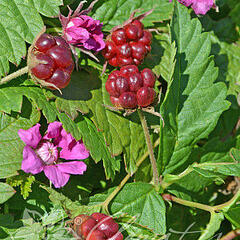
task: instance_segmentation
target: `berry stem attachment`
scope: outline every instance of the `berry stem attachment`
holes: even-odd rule
[[[141,109],[138,109],[138,113],[143,129],[149,153],[150,160],[152,167],[153,173],[153,177],[154,183],[157,187],[159,184],[159,176],[157,166],[156,160],[154,154],[153,147],[151,142],[150,135],[149,133],[147,123],[144,114]]]
[[[4,84],[15,78],[16,78],[24,74],[28,73],[28,66],[27,66],[23,68],[22,68],[15,72],[5,77],[0,80],[0,85]]]

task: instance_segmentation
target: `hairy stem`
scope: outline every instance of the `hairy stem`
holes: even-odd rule
[[[225,207],[229,207],[236,202],[236,201],[240,196],[240,188],[237,193],[228,201],[224,203],[219,205],[211,206],[203,204],[190,201],[178,198],[173,196],[169,194],[163,194],[163,198],[166,200],[171,201],[178,203],[182,205],[196,208],[211,212],[219,211],[224,209]]]
[[[27,66],[23,68],[22,68],[15,72],[5,77],[0,80],[0,85],[4,84],[15,78],[16,78],[24,74],[28,73],[28,66]]]
[[[137,170],[135,171],[131,174],[132,173],[128,173],[121,182],[107,198],[103,203],[102,205],[105,211],[108,212],[107,208],[109,204],[112,200],[122,188],[126,183],[129,179]],[[137,168],[141,165],[144,160],[148,157],[149,153],[147,151],[139,160],[136,164]],[[159,145],[160,141],[158,138],[154,144],[154,148]]]
[[[153,147],[151,142],[150,135],[148,129],[147,123],[144,115],[142,111],[142,110],[139,109],[138,112],[139,117],[142,125],[146,141],[149,153],[151,163],[153,172],[153,175],[154,183],[157,187],[159,184],[159,176],[157,166],[156,160],[154,154]]]
[[[237,237],[238,236],[240,236],[240,229],[235,229],[237,230],[232,230],[232,231],[228,233],[219,240],[231,240]]]

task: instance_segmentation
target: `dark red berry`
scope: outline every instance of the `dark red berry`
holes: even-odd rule
[[[71,78],[70,74],[68,72],[64,71],[61,69],[56,69],[52,76],[50,77],[52,78],[47,79],[47,82],[54,84],[55,86],[61,89],[61,88],[65,88],[69,83]],[[54,89],[53,87],[49,87],[49,88]]]
[[[137,102],[138,106],[142,107],[146,107],[150,105],[154,100],[155,96],[155,92],[152,88],[148,87],[143,87],[139,89],[137,93]]]
[[[53,73],[55,65],[53,60],[48,56],[42,53],[38,53],[36,56],[36,62],[38,62],[38,64],[34,67],[31,70],[32,73],[38,78],[43,80],[47,79],[51,77]]]
[[[121,28],[116,30],[112,33],[112,39],[116,45],[120,45],[126,43],[127,39],[124,29]]]
[[[108,60],[109,59],[113,58],[116,54],[116,46],[114,42],[112,41],[106,41],[106,45],[104,49],[102,50],[102,54],[104,57],[104,58]]]
[[[70,74],[71,74],[74,69],[74,64],[72,61],[71,65],[70,65],[64,69],[64,70]]]
[[[120,67],[133,64],[133,59],[131,57],[127,58],[122,57],[118,56],[118,60],[117,61],[119,67],[120,65]]]
[[[131,48],[129,44],[128,43],[124,43],[126,44],[123,44],[117,47],[117,52],[119,57],[120,56],[126,58],[132,57],[131,56]]]
[[[130,45],[132,49],[132,57],[138,59],[139,61],[143,60],[147,52],[144,44],[139,42],[131,42]]]
[[[95,230],[91,232],[90,233],[87,237],[86,240],[106,240],[107,238],[103,232],[99,230]]]
[[[127,24],[124,28],[127,38],[131,40],[137,40],[138,38],[138,27],[135,25],[131,24]]]
[[[144,25],[140,22],[142,21],[136,20],[134,20],[134,22],[133,20],[131,24],[135,25],[138,29],[138,38],[141,38],[143,35],[143,31]]]
[[[108,77],[108,79],[116,79],[119,75],[120,77],[120,71],[118,70],[114,70]]]
[[[121,75],[127,77],[131,74],[137,72],[138,72],[138,67],[137,69],[136,65],[126,65],[128,66],[124,66],[120,69],[120,73],[123,74]]]
[[[55,61],[56,65],[62,68],[68,67],[68,66],[72,64],[73,61],[72,58],[71,52],[67,50],[67,49],[60,46],[55,46],[51,48],[47,51],[48,56],[49,55]]]
[[[119,66],[118,65],[118,59],[116,57],[112,57],[114,58],[109,59],[109,64],[115,67]]]
[[[110,238],[111,237],[117,233],[119,228],[118,225],[111,217],[107,216],[106,218],[102,218],[102,219],[98,221],[97,228],[99,230],[103,232],[106,236],[106,237]]]
[[[59,36],[55,36],[54,38],[56,42],[57,45],[68,49],[70,48],[68,43],[61,37]]]
[[[128,79],[128,83],[131,91],[134,92],[136,92],[143,86],[143,82],[142,77],[140,73],[131,73],[133,74],[129,75]]]
[[[121,94],[122,93],[129,91],[129,87],[127,78],[120,76],[118,76],[115,81],[116,86],[116,90],[119,91],[117,92]]]
[[[116,87],[116,80],[114,79],[108,79],[105,85],[105,87],[107,91],[111,96],[118,97],[120,96],[120,94]]]
[[[139,39],[139,42],[141,42],[145,45],[151,45],[152,41],[152,35],[148,30],[144,30],[143,32],[143,36]]]
[[[41,52],[45,52],[56,44],[56,42],[53,36],[52,36],[48,34],[45,33],[41,35],[37,40],[35,44],[35,48],[36,48]]]
[[[151,52],[151,46],[149,45],[145,45],[145,50],[146,48],[147,53]]]
[[[123,240],[123,236],[121,232],[117,232],[115,235],[110,238],[107,239],[109,240]]]
[[[141,71],[141,75],[143,80],[143,84],[145,87],[149,87],[153,88],[155,84],[155,76],[154,74],[150,69],[146,68]]]
[[[90,232],[95,230],[98,227],[94,227],[97,225],[97,221],[93,218],[92,217],[88,217],[88,219],[84,221],[81,225],[81,234],[82,236],[87,237]]]
[[[124,92],[124,94],[123,92],[119,98],[120,103],[123,108],[136,108],[137,104],[137,101],[136,94],[131,92]]]

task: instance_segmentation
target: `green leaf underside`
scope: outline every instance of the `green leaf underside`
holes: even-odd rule
[[[38,87],[25,87],[21,86],[19,87],[15,87],[1,88],[0,91],[0,110],[9,113],[12,111],[20,112],[22,107],[23,96],[25,96],[32,100],[43,113],[49,122],[53,122],[56,118],[56,108],[53,107],[48,101],[48,100],[44,94],[45,89],[44,91]]]
[[[112,156],[117,156],[123,152],[125,161],[126,167],[129,172],[133,172],[136,168],[135,164],[138,159],[145,153],[146,149],[144,134],[137,115],[136,112],[129,117],[123,117],[121,112],[116,113],[108,109],[103,105],[112,106],[108,94],[105,89],[105,83],[107,79],[106,73],[100,80],[99,76],[100,74],[98,70],[92,68],[88,68],[84,71],[74,72],[72,76],[71,82],[68,87],[62,90],[63,94],[62,96],[56,93],[56,105],[60,111],[63,111],[71,117],[76,116],[77,111],[84,111],[86,106],[92,114],[91,118],[98,130],[102,132],[106,143],[110,151]],[[74,101],[76,103],[70,102],[71,109],[63,103],[68,100],[69,101]],[[80,108],[84,105],[84,109]]]
[[[112,201],[109,207],[110,212],[115,215],[120,215],[126,213],[131,216],[136,217],[136,223],[145,226],[150,229],[157,234],[164,234],[166,230],[165,215],[165,205],[162,198],[157,193],[151,184],[139,182],[135,183],[126,184],[123,188],[118,194]],[[107,194],[99,194],[92,197],[89,204],[94,205],[102,203],[111,192],[114,189],[110,189]]]
[[[82,116],[78,119],[77,123],[74,123],[66,114],[62,113],[57,115],[62,123],[63,123],[63,127],[74,136],[76,140],[82,139],[86,147],[86,148],[90,150],[91,157],[95,160],[96,163],[102,160],[107,179],[111,178],[113,179],[117,171],[121,170],[120,169],[120,162],[116,158],[112,157],[109,150],[106,145],[102,132],[97,131],[96,127],[95,126],[92,122],[92,121],[87,118]]]
[[[173,79],[170,84],[164,101],[161,108],[161,113],[165,121],[165,126],[160,128],[160,139],[158,163],[161,169],[165,169],[164,173],[171,173],[181,166],[188,158],[195,144],[201,139],[207,137],[209,133],[213,130],[221,113],[229,107],[229,103],[224,100],[226,97],[226,86],[222,83],[214,83],[217,77],[218,72],[211,57],[208,57],[210,52],[211,44],[208,33],[201,33],[201,26],[198,19],[190,19],[190,15],[185,7],[177,2],[174,13],[171,26],[172,41],[175,42],[177,50],[176,55],[176,64]]]
[[[218,213],[212,212],[211,215],[210,220],[206,228],[202,233],[199,239],[197,240],[209,240],[213,236],[215,232],[219,230],[222,220],[223,222],[224,216],[222,212]]]
[[[20,169],[22,160],[22,152],[25,145],[23,141],[19,137],[17,133],[19,129],[27,129],[31,127],[39,121],[40,117],[40,113],[35,109],[33,109],[31,114],[28,119],[20,116],[15,117],[11,117],[8,115],[0,112],[0,143],[1,141],[0,148],[0,178],[4,178],[16,175],[16,171]]]
[[[104,23],[103,30],[110,31],[114,27],[122,24],[129,18],[131,13],[136,9],[140,9],[136,16],[148,11],[149,10],[154,9],[153,13],[146,17],[143,21],[145,26],[152,26],[154,22],[160,22],[164,20],[169,19],[172,12],[173,5],[167,0],[157,0],[159,1],[151,0],[108,0],[103,3],[95,12],[92,17],[99,20]]]
[[[12,187],[5,183],[0,182],[0,204],[4,203],[6,201],[11,197],[12,197],[15,192],[15,191]]]

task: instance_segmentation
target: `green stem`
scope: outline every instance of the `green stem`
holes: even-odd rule
[[[222,204],[214,206],[211,206],[199,203],[193,202],[186,200],[175,197],[171,195],[168,195],[168,197],[170,200],[171,201],[178,203],[185,206],[193,207],[207,211],[212,212],[214,212],[222,210],[226,207],[230,207],[231,205],[235,203],[235,201],[239,198],[240,194],[240,188],[237,193],[228,201]]]
[[[20,69],[17,71],[1,79],[0,84],[1,85],[6,83],[13,79],[18,77],[24,74],[28,73],[28,66],[25,67],[21,69]]]
[[[108,213],[108,206],[109,204],[112,200],[122,188],[130,178],[137,170],[136,168],[136,170],[132,173],[128,173],[125,177],[120,183],[114,190],[107,198],[103,203],[102,206],[104,210]],[[149,153],[150,152],[146,152],[139,160],[136,164],[136,167],[138,168],[147,157],[148,157]],[[154,148],[159,145],[160,141],[158,138],[154,144]]]
[[[154,183],[157,187],[159,184],[159,176],[157,166],[156,160],[155,158],[153,149],[150,136],[148,129],[147,123],[144,115],[141,109],[138,109],[138,113],[142,126],[144,132],[145,138],[147,145],[149,153],[151,165],[152,165],[153,175]]]
[[[48,28],[46,29],[46,33],[61,33],[62,31],[63,30],[59,27],[51,27],[53,28]]]

